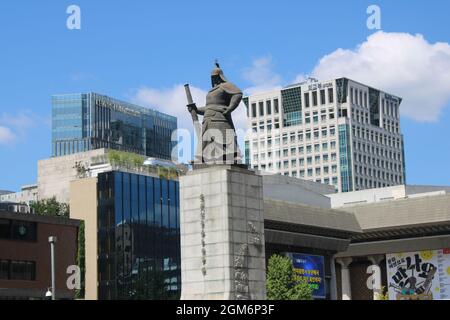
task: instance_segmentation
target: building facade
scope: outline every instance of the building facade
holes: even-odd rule
[[[51,283],[50,246],[48,240],[50,236],[57,236],[57,242],[55,246],[56,270],[56,298],[61,299],[73,299],[76,291],[67,287],[67,280],[69,276],[67,272],[68,267],[76,265],[77,245],[77,238],[80,221],[71,219],[13,212],[0,212],[0,299],[45,299],[45,295]]]
[[[94,93],[75,94],[53,95],[52,100],[52,157],[62,156],[101,148],[105,148],[123,151],[164,159],[171,159],[172,150],[176,143],[172,141],[172,132],[177,129],[177,118],[152,110],[121,101],[102,95]]]
[[[348,300],[368,300],[377,299],[402,300],[450,300],[450,195],[447,187],[409,186],[401,186],[404,188],[388,188],[351,192],[344,195],[331,195],[333,204],[340,210],[353,214],[361,228],[362,232],[353,236],[347,250],[335,254],[338,298]],[[350,201],[349,196],[353,197],[354,201]],[[371,190],[372,196],[367,195]]]
[[[254,95],[243,98],[247,108],[248,124],[251,129],[245,140],[245,156],[247,164],[253,168],[331,185],[335,186],[337,191],[344,192],[397,185],[405,183],[404,143],[400,128],[400,114],[399,109],[402,99],[346,78],[340,78],[327,81],[319,82],[313,79],[278,90]]]
[[[38,186],[37,184],[34,184],[30,185],[26,185],[21,187],[21,192],[2,194],[4,195],[0,195],[0,202],[13,202],[17,203],[26,204],[28,205],[38,200]]]
[[[120,171],[101,172],[97,177],[77,180],[71,183],[70,194],[71,217],[76,217],[85,221],[86,257],[86,300],[102,300],[133,299],[137,300],[154,299],[179,299],[181,275],[179,204],[179,181]]]

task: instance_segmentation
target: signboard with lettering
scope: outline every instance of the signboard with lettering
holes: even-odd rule
[[[446,300],[450,299],[450,249],[442,249],[440,250],[429,250],[417,252],[390,254],[386,255],[389,300]]]
[[[286,255],[292,259],[296,280],[305,280],[312,286],[313,290],[313,298],[326,299],[325,277],[324,258],[325,257],[321,256],[293,253],[289,253]]]

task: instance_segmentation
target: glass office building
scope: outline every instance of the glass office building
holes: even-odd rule
[[[176,142],[171,141],[172,132],[177,129],[177,119],[172,116],[124,102],[102,95],[93,93],[77,94],[53,95],[52,100],[52,156],[57,157],[101,148],[105,148],[135,153],[147,156],[170,160],[172,151]]]
[[[181,270],[179,202],[179,185],[178,181],[169,180],[123,172],[114,171],[99,174],[98,179],[98,207],[97,211],[98,219],[98,296],[99,300],[122,299],[179,299],[181,291]]]

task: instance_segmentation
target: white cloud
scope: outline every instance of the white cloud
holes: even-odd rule
[[[14,134],[8,127],[0,126],[0,144],[9,144],[13,142],[16,138]]]
[[[312,75],[321,80],[344,76],[399,96],[404,98],[401,108],[402,114],[417,121],[430,122],[438,120],[443,108],[450,103],[450,45],[443,42],[431,44],[421,35],[413,35],[406,33],[388,33],[380,31],[368,37],[366,41],[359,45],[354,50],[339,49],[323,57],[314,68]]]
[[[244,79],[250,83],[250,87],[247,88],[243,91],[247,94],[250,95],[261,92],[273,90],[281,87],[282,83],[282,79],[280,75],[276,74],[273,70],[273,62],[271,56],[264,56],[254,60],[251,67],[244,69],[242,74]]]
[[[186,107],[187,101],[184,85],[178,84],[170,88],[159,89],[148,87],[142,87],[137,90],[131,99],[134,103],[177,117],[178,121],[178,128],[180,128],[191,130],[192,126],[192,119],[189,114]],[[194,102],[196,102],[198,107],[202,107],[205,102],[207,92],[194,86],[190,87]]]
[[[40,123],[49,126],[49,122],[48,119],[39,116],[29,111],[22,111],[17,114],[13,115],[12,114],[4,113],[0,115],[0,144],[12,144],[25,137],[29,129],[33,128],[36,124]]]

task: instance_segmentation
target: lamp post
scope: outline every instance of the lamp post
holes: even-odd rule
[[[51,284],[52,282],[51,289],[51,294],[52,300],[56,300],[56,296],[55,279],[55,251],[54,253],[55,244],[57,241],[57,237],[53,236],[51,236],[50,235],[49,240],[51,251]]]

